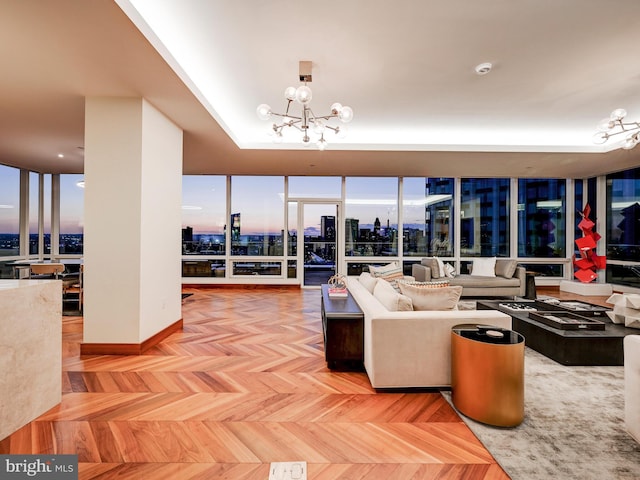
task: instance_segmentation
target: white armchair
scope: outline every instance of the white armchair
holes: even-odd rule
[[[639,444],[640,442],[640,335],[627,335],[624,339],[624,373],[625,413],[625,425],[627,430]]]

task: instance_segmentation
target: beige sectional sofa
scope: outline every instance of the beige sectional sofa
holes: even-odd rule
[[[526,291],[526,272],[525,268],[517,265],[515,260],[499,258],[495,260],[494,276],[467,274],[463,274],[452,277],[441,276],[438,270],[436,257],[427,257],[422,259],[420,264],[412,264],[412,275],[418,281],[425,282],[447,280],[451,286],[463,286],[462,297],[507,297],[524,296]]]
[[[470,324],[489,325],[511,329],[511,316],[500,312],[489,310],[403,311],[394,311],[393,308],[407,308],[407,298],[396,292],[400,297],[395,301],[386,285],[377,282],[389,283],[379,278],[371,278],[367,272],[358,277],[347,277],[348,289],[364,313],[364,366],[373,388],[446,387],[451,386],[451,328],[459,324]]]
[[[624,379],[625,409],[625,426],[630,435],[640,444],[640,408],[638,404],[638,399],[640,396],[640,335],[627,335],[624,339]]]

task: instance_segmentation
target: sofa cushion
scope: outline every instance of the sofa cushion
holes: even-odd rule
[[[506,278],[512,278],[516,270],[517,265],[517,261],[513,259],[496,259],[495,270],[495,275],[500,276]]]
[[[374,288],[373,296],[389,311],[412,311],[413,307],[411,299],[404,295],[396,291],[390,283],[383,281],[378,281]]]
[[[378,279],[374,277],[368,272],[362,272],[360,276],[359,277],[359,281],[369,292],[369,293],[373,294],[374,288],[376,284],[378,281]]]
[[[388,264],[383,266],[369,266],[369,270],[372,276],[386,280],[388,282],[397,290],[397,286],[396,284],[397,280],[404,278],[403,272],[401,267],[398,262],[392,262]]]
[[[425,266],[430,268],[431,272],[431,277],[432,279],[436,279],[440,278],[440,271],[437,260],[435,257],[425,257],[421,259],[421,264]]]
[[[430,281],[423,282],[412,280],[414,281],[408,280],[399,280],[398,283],[406,284],[420,288],[440,288],[449,286],[449,281],[447,280]]]
[[[410,298],[413,305],[413,310],[419,311],[432,310],[456,310],[458,302],[463,290],[463,286],[447,286],[439,288],[422,288],[412,285],[400,282],[399,287],[403,295],[405,295]]]
[[[468,288],[477,288],[479,287],[487,289],[494,288],[503,288],[507,287],[509,288],[516,287],[516,288],[520,286],[520,280],[515,277],[508,279],[500,276],[494,277],[485,277],[473,275],[460,275],[450,279],[450,286],[462,286]]]
[[[486,258],[477,258],[473,260],[472,269],[472,276],[492,277],[496,277],[495,267],[496,269],[496,257],[488,257]]]

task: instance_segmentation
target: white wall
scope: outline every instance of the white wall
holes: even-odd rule
[[[143,127],[144,131],[142,149],[141,263],[140,288],[141,313],[140,338],[145,340],[172,323],[181,318],[181,276],[182,150],[182,130],[178,128],[146,101],[143,104]]]
[[[181,318],[180,279],[180,226],[182,153],[182,131],[141,98],[90,97],[86,101],[85,124],[85,205],[84,260],[85,268],[84,343],[140,343]]]

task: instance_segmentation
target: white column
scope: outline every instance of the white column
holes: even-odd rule
[[[90,97],[85,102],[85,154],[84,177],[85,181],[84,278],[84,343],[139,344],[181,319],[181,217],[182,131],[143,98]]]

